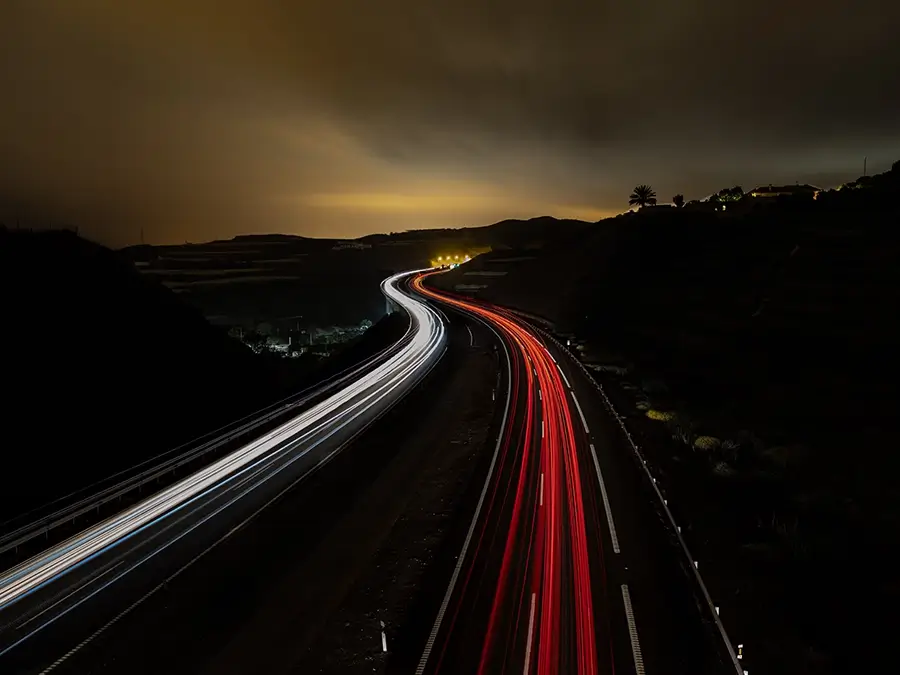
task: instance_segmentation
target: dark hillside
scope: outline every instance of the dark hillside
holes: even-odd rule
[[[376,234],[363,237],[357,241],[372,244],[391,242],[397,243],[412,242],[438,242],[445,246],[457,245],[463,247],[526,248],[540,247],[551,241],[566,237],[590,227],[593,223],[569,219],[559,219],[549,216],[542,216],[525,220],[519,219],[509,219],[485,226],[444,229],[414,230],[388,234]]]
[[[633,220],[619,230],[610,264],[593,270],[574,291],[570,303],[584,311],[573,316],[578,332],[610,342],[652,369],[689,384],[695,396],[727,397],[767,420],[768,425],[808,440],[832,439],[835,432],[854,438],[877,421],[892,418],[891,391],[897,380],[885,368],[900,334],[895,312],[900,296],[900,238],[898,202],[873,193],[862,203],[859,194],[832,193],[816,201],[789,199],[734,219],[674,211],[668,216]]]
[[[4,377],[2,502],[0,514],[9,515],[128,466],[246,414],[286,394],[292,387],[291,375],[266,362],[216,328],[167,289],[136,272],[132,265],[111,251],[66,232],[0,232],[0,267],[4,331],[0,350]]]

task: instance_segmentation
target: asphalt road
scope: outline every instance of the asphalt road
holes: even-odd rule
[[[443,319],[399,290],[404,282],[398,276],[385,292],[412,315],[412,333],[404,349],[377,369],[271,433],[149,499],[0,575],[0,673],[41,673],[54,671],[91,672],[110,667],[112,672],[138,672],[134,664],[116,663],[117,655],[110,651],[93,651],[94,658],[85,661],[81,655],[151,600],[167,593],[170,583],[186,570],[198,566],[214,577],[217,571],[202,562],[235,537],[261,512],[279,501],[298,481],[310,480],[350,442],[415,388],[443,355],[446,339]],[[231,585],[224,596],[232,605],[219,606],[221,619],[240,620],[239,606],[255,582]],[[173,652],[165,656],[171,664],[179,661],[184,654]],[[193,646],[197,652],[209,651],[203,643]],[[247,571],[248,575],[266,569],[263,565]],[[290,539],[290,529],[278,533]],[[160,633],[144,637],[162,639]]]
[[[579,673],[734,673],[733,665],[721,661],[714,634],[699,609],[694,589],[658,511],[652,490],[586,376],[552,345],[511,313],[426,287],[420,279],[415,290],[435,302],[467,312],[493,327],[508,359],[509,381],[507,419],[497,441],[494,462],[485,473],[482,497],[473,510],[470,528],[418,665],[416,673]]]

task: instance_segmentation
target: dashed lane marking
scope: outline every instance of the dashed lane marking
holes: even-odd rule
[[[574,391],[572,391],[572,398],[575,404],[584,428],[585,432],[589,434],[589,428],[584,414],[576,396],[575,395]]]
[[[530,611],[529,626],[527,636],[526,650],[523,671],[523,675],[528,675],[529,670],[532,647],[533,632],[535,613],[535,606],[536,594],[532,592]]]
[[[600,487],[602,499],[607,518],[613,549],[616,554],[620,554],[620,548],[616,530],[605,484],[600,467],[594,444],[590,444],[590,448]]]

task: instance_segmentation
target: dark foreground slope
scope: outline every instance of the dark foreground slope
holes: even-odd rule
[[[111,251],[66,232],[0,232],[0,266],[4,328],[0,349],[5,387],[2,483],[0,487],[0,520],[36,506],[248,414],[394,341],[406,327],[400,319],[378,325],[331,363],[299,363],[270,355],[258,356],[209,322],[165,287],[137,273],[131,264]]]
[[[820,194],[818,200],[751,200],[729,206],[726,213],[657,210],[602,222],[573,243],[532,254],[532,259],[505,263],[497,253],[475,263],[495,275],[472,275],[466,264],[446,276],[450,285],[479,283],[482,297],[548,318],[586,343],[603,382],[641,441],[680,519],[729,630],[746,648],[748,669],[773,673],[860,671],[858,644],[873,645],[865,658],[874,663],[889,645],[887,627],[895,624],[899,584],[894,539],[900,508],[896,486],[898,429],[894,416],[900,396],[893,351],[900,337],[896,311],[900,294],[900,175],[899,167],[847,189]],[[867,621],[876,597],[884,616]]]

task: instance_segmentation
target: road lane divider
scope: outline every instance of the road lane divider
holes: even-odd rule
[[[590,449],[598,480],[601,492],[601,496],[608,523],[613,549],[616,554],[620,554],[620,547],[606,488],[605,482],[603,478],[598,459],[594,444],[590,443]]]

